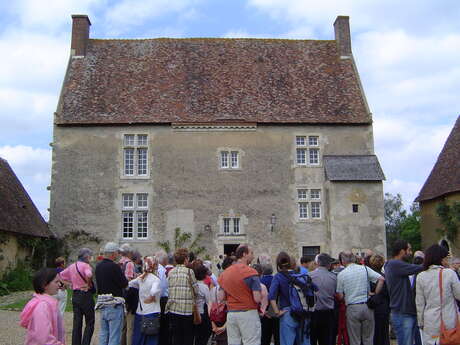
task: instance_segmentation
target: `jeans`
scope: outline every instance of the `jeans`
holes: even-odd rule
[[[72,344],[73,345],[90,345],[92,336],[94,331],[95,316],[93,295],[89,292],[86,292],[78,290],[74,290],[72,298],[73,314]],[[83,316],[85,319],[85,329],[82,338]]]
[[[416,316],[409,314],[405,314],[392,311],[391,314],[391,320],[394,331],[399,345],[413,345],[414,341],[416,321]]]
[[[280,318],[280,345],[310,345],[310,336],[309,332],[310,326],[310,320],[306,319],[304,320],[302,325],[296,320],[292,317],[290,311],[286,311]]]
[[[134,320],[132,340],[132,345],[157,345],[159,342],[159,335],[153,335],[149,336],[141,333],[141,323],[143,316],[138,314],[136,314]],[[144,315],[144,317],[149,318],[153,318],[152,319],[160,317],[160,313],[152,313]]]
[[[122,304],[114,306],[106,306],[101,309],[101,317],[99,339],[99,345],[119,345],[121,342],[121,333],[123,325],[124,315],[124,308]]]

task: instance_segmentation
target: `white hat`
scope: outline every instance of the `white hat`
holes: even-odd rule
[[[104,250],[103,248],[104,253],[109,253],[118,252],[120,249],[118,245],[116,243],[112,242],[109,242],[104,246]]]

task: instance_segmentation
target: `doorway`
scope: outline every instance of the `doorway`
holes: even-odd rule
[[[235,255],[236,249],[238,248],[239,244],[224,244],[224,254],[228,256],[233,255]]]

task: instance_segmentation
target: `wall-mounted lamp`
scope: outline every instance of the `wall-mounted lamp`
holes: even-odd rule
[[[275,224],[276,224],[276,221],[277,219],[274,213],[272,213],[270,220],[271,227],[271,231],[273,232]]]
[[[211,226],[208,224],[204,226],[205,231],[206,231],[210,232],[211,230]]]

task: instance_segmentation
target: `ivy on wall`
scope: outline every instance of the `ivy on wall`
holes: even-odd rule
[[[455,202],[449,205],[443,201],[436,206],[436,212],[441,221],[442,227],[437,229],[437,232],[446,237],[450,242],[455,243],[457,239],[458,234],[460,227],[460,202]]]

